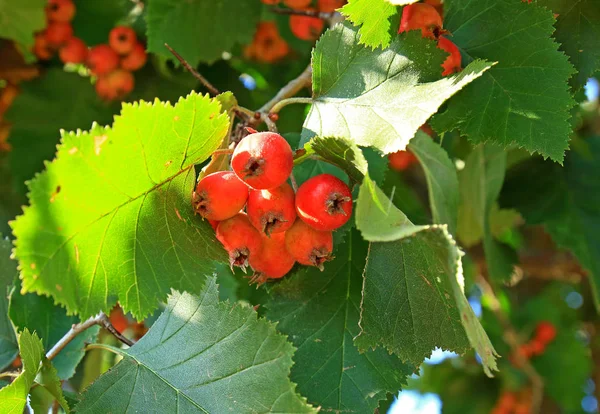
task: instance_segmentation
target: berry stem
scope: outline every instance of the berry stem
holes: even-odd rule
[[[290,98],[284,99],[275,104],[271,109],[270,113],[277,113],[284,107],[291,104],[310,104],[314,103],[312,98],[304,97],[292,97]]]
[[[295,193],[296,191],[297,193],[298,187],[297,182],[293,173],[294,172],[291,172],[289,177],[292,187]]]
[[[262,118],[268,118],[268,113],[276,113],[277,111],[272,110],[275,105],[281,101],[292,97],[305,87],[311,83],[312,79],[312,67],[309,65],[298,77],[292,80],[281,89],[274,97],[261,107],[258,111],[263,114]]]
[[[209,92],[211,94],[215,96],[219,94],[219,90],[214,87],[207,79],[198,72],[180,55],[165,42],[165,46],[175,57],[196,79],[200,81],[203,85]]]

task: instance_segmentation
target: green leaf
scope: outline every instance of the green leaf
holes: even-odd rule
[[[556,161],[562,162],[571,131],[569,123],[570,110],[574,102],[569,92],[568,79],[575,72],[566,56],[558,50],[559,45],[552,38],[554,19],[550,11],[518,0],[449,0],[444,2],[445,15],[444,27],[452,33],[452,40],[460,49],[464,60],[485,59],[499,62],[496,66],[489,70],[476,85],[468,86],[448,104],[447,110],[436,116],[431,124],[436,131],[441,132],[458,129],[474,143],[494,142],[506,147],[514,143],[532,152],[537,152]]]
[[[214,271],[212,260],[225,261],[225,252],[215,239],[209,224],[196,220],[189,200],[195,183],[194,165],[203,161],[218,147],[228,128],[228,117],[220,112],[219,102],[194,93],[173,105],[156,100],[153,104],[145,102],[124,105],[112,128],[94,125],[89,132],[64,133],[55,161],[47,165],[47,169],[30,183],[30,207],[11,224],[16,238],[15,253],[20,263],[24,291],[49,294],[70,313],[77,312],[83,320],[102,310],[108,312],[118,299],[122,307],[139,319],[149,314],[166,295],[171,287],[197,292],[205,277]]]
[[[579,71],[573,80],[576,88],[581,88],[594,73],[600,69],[600,9],[596,0],[584,0],[575,2],[568,0],[537,0],[536,4],[550,8],[557,15],[556,30],[554,36],[560,45],[560,49],[568,55],[571,62]]]
[[[321,406],[324,411],[345,412],[373,412],[378,405],[378,401],[386,398],[386,392],[397,392],[406,382],[406,377],[416,369],[414,365],[405,365],[397,358],[382,350],[368,351],[361,354],[352,341],[359,331],[359,306],[361,298],[362,275],[368,246],[355,230],[346,235],[346,243],[335,252],[336,259],[326,264],[324,273],[312,268],[301,268],[271,289],[272,299],[266,304],[268,318],[278,322],[278,329],[289,336],[298,348],[295,357],[296,363],[292,369],[292,380],[298,384],[298,389],[311,403]]]
[[[104,0],[102,1],[81,1],[76,3],[76,13],[72,22],[71,22],[75,35],[80,38],[89,46],[94,46],[103,43],[107,43],[110,31],[116,26],[124,23],[135,4],[127,0]]]
[[[10,254],[12,245],[8,239],[4,239],[0,233],[0,371],[7,367],[14,360],[18,353],[18,344],[14,328],[8,315],[8,309],[9,303],[8,296],[17,274],[16,262],[10,259]]]
[[[582,154],[570,150],[565,161],[565,167],[561,168],[539,159],[531,159],[515,166],[508,175],[501,199],[501,206],[516,208],[523,216],[528,224],[544,224],[554,241],[561,247],[571,250],[580,262],[589,272],[596,307],[600,312],[600,136],[586,139],[590,154]]]
[[[368,174],[368,164],[361,150],[352,142],[343,138],[326,138],[316,137],[311,140],[309,144],[314,152],[329,162],[344,170],[352,181],[360,183],[365,175]]]
[[[313,93],[314,101],[304,125],[303,138],[335,136],[349,138],[358,145],[375,147],[385,154],[405,149],[409,141],[425,121],[438,110],[441,104],[492,66],[484,61],[475,61],[459,74],[439,80],[441,68],[445,53],[436,47],[436,42],[421,38],[421,34],[415,31],[399,36],[387,49],[374,51],[358,44],[358,31],[347,24],[340,24],[321,37],[313,53]]]
[[[418,364],[436,347],[463,353],[468,349],[469,343],[480,354],[486,374],[491,376],[496,367],[496,353],[486,334],[472,310],[463,292],[462,255],[445,225],[423,226],[414,226],[403,213],[391,204],[383,192],[366,177],[361,186],[357,202],[356,217],[357,226],[365,239],[371,241],[364,277],[363,296],[361,307],[361,332],[354,342],[362,349],[384,346],[388,350],[397,354],[401,359]]]
[[[17,283],[11,297],[9,315],[17,330],[21,331],[26,328],[31,332],[36,332],[41,338],[46,353],[68,332],[72,325],[80,322],[79,318],[67,315],[66,310],[54,304],[51,298],[30,293],[24,295],[20,293],[20,283]],[[63,380],[71,378],[75,373],[75,369],[84,356],[84,348],[86,344],[94,342],[98,333],[99,328],[95,325],[78,335],[53,359],[53,364],[58,372],[58,376]]]
[[[124,356],[122,361],[92,384],[83,394],[80,403],[75,407],[78,413],[126,412],[130,406],[137,410],[166,413],[175,412],[276,412],[299,413],[316,412],[295,391],[295,385],[288,379],[294,349],[284,336],[278,333],[270,322],[259,318],[251,306],[219,302],[215,278],[209,278],[199,297],[175,292],[170,297],[168,307],[143,338],[127,350],[118,350]]]
[[[148,50],[172,60],[176,60],[163,45],[167,43],[182,56],[194,67],[200,62],[211,63],[221,58],[223,52],[229,51],[236,44],[251,43],[261,12],[261,8],[256,0],[195,0],[182,2],[178,0],[153,0],[148,3],[146,16],[148,41]]]
[[[19,345],[23,366],[23,372],[9,385],[0,390],[0,412],[7,413],[22,413],[27,402],[27,397],[31,388],[39,373],[38,383],[49,391],[61,404],[68,414],[69,409],[63,397],[59,380],[54,369],[49,361],[45,359],[41,341],[36,333],[31,333],[26,329],[19,335]]]
[[[450,233],[455,235],[458,217],[458,207],[459,203],[458,194],[458,181],[456,169],[445,150],[431,139],[432,138],[420,130],[411,141],[409,145],[409,149],[417,158],[425,173],[428,189],[430,202],[434,223],[439,224],[447,224]]]
[[[498,146],[490,144],[475,147],[465,162],[465,166],[460,175],[460,194],[461,192],[459,235],[463,234],[466,240],[473,240],[472,234],[479,231],[483,238],[483,245],[489,273],[492,278],[500,281],[509,278],[513,271],[513,266],[517,260],[515,252],[505,245],[495,240],[491,232],[490,215],[503,184],[506,166],[506,152]]]
[[[0,0],[0,38],[4,38],[13,40],[28,49],[32,47],[34,43],[34,33],[41,30],[46,27],[45,8],[47,0]]]
[[[349,2],[339,11],[356,26],[360,27],[358,31],[360,36],[359,40],[359,44],[363,44],[373,48],[380,47],[387,48],[391,42],[391,17],[395,16],[398,12],[397,8],[389,2],[385,0],[349,0]]]
[[[31,81],[20,83],[21,92],[6,113],[6,120],[13,124],[9,138],[13,150],[9,153],[11,169],[16,189],[25,195],[26,190],[24,182],[43,169],[44,161],[53,159],[61,129],[72,130],[89,128],[94,121],[102,125],[111,122],[113,114],[118,113],[118,105],[105,103],[99,99],[90,80],[73,73],[68,73],[58,69],[50,69],[42,76]]]

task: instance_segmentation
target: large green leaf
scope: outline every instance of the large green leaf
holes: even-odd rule
[[[138,319],[148,315],[166,295],[171,287],[197,292],[206,276],[214,271],[212,260],[225,260],[224,250],[216,242],[208,224],[195,220],[190,200],[195,181],[194,165],[203,161],[218,147],[228,128],[228,117],[220,112],[219,102],[193,93],[173,106],[156,100],[153,104],[145,102],[124,105],[112,128],[94,125],[89,132],[64,133],[55,161],[47,165],[47,169],[29,184],[31,206],[11,224],[16,237],[15,254],[19,260],[24,291],[50,294],[70,312],[77,312],[85,319],[101,310],[108,311],[118,299],[125,311],[131,311]]]
[[[491,232],[490,219],[491,212],[498,197],[503,184],[506,166],[506,152],[498,146],[490,144],[476,146],[467,159],[463,170],[460,175],[460,190],[461,194],[459,235],[463,232],[468,240],[472,231],[476,232],[481,231],[484,250],[487,262],[488,272],[493,279],[500,280],[505,280],[511,276],[514,264],[517,260],[516,255],[509,247],[495,240]]]
[[[526,161],[516,166],[509,173],[500,201],[503,206],[516,208],[524,217],[528,224],[543,224],[559,246],[571,250],[582,264],[590,273],[590,279],[596,305],[600,312],[600,137],[593,137],[586,140],[589,153],[581,154],[575,151],[570,151],[565,161],[565,167],[561,168],[537,158]]]
[[[47,389],[61,404],[68,414],[69,411],[68,406],[62,395],[62,391],[60,386],[60,382],[52,365],[44,356],[42,344],[36,333],[31,333],[26,329],[19,335],[19,342],[20,354],[22,359],[23,369],[22,373],[9,385],[0,390],[0,412],[7,413],[20,413],[24,410],[29,392],[39,374],[38,384]]]
[[[16,328],[20,331],[27,329],[32,332],[36,332],[41,339],[46,353],[68,332],[72,325],[81,322],[76,316],[68,316],[65,309],[54,304],[51,298],[30,293],[26,294],[20,294],[20,283],[17,283],[11,297],[10,304],[10,317]],[[99,327],[93,326],[75,337],[52,361],[60,378],[64,380],[68,379],[74,375],[75,369],[83,357],[85,344],[95,342]]]
[[[313,53],[313,104],[304,125],[303,140],[313,136],[339,136],[349,138],[358,145],[375,147],[386,154],[404,149],[421,125],[438,110],[441,104],[492,66],[484,61],[475,61],[459,74],[438,80],[441,75],[441,66],[446,54],[436,47],[436,42],[422,38],[419,32],[415,31],[399,36],[386,50],[373,50],[359,44],[359,31],[348,24],[340,24],[322,36]]]
[[[9,293],[17,274],[16,262],[10,259],[11,242],[0,235],[0,372],[14,360],[18,353],[18,345],[15,331],[8,314],[8,306],[9,302],[8,297]]]
[[[569,91],[568,81],[574,70],[563,53],[558,51],[559,45],[552,38],[554,18],[549,10],[531,5],[519,0],[449,0],[444,2],[445,14],[444,27],[452,33],[452,41],[459,46],[464,61],[468,62],[474,59],[485,59],[499,63],[483,75],[476,85],[467,86],[462,92],[449,102],[448,108],[434,119],[432,126],[440,132],[458,129],[474,143],[495,142],[505,147],[514,143],[532,152],[537,152],[556,161],[562,162],[571,131],[569,120],[573,100]]]
[[[288,379],[294,349],[284,336],[276,332],[274,324],[258,317],[251,305],[220,303],[215,278],[210,278],[199,297],[173,292],[167,308],[144,337],[128,350],[118,350],[124,359],[90,386],[84,393],[75,410],[79,413],[127,412],[130,407],[143,411],[166,413],[183,411],[211,413],[230,412],[240,413],[273,412],[300,413],[315,412],[295,390],[295,385]]]
[[[398,13],[397,8],[388,1],[384,0],[349,0],[347,4],[339,11],[356,26],[359,27],[360,43],[372,47],[389,47],[392,37],[392,30],[397,32],[397,28],[393,30],[391,26],[391,18]]]
[[[537,0],[537,4],[548,7],[557,15],[555,38],[561,44],[560,48],[568,55],[572,64],[577,68],[578,72],[574,79],[575,87],[582,87],[595,72],[600,69],[600,8],[597,0],[582,0],[578,1],[566,0]]]
[[[277,321],[279,330],[287,334],[298,348],[295,357],[296,363],[292,369],[292,380],[298,384],[298,389],[311,403],[321,406],[324,411],[343,412],[373,412],[380,400],[386,398],[386,392],[395,392],[405,385],[405,378],[415,370],[415,364],[405,366],[397,357],[390,355],[383,350],[367,351],[361,354],[353,343],[353,339],[359,332],[359,309],[361,297],[362,276],[368,245],[355,230],[346,236],[346,241],[336,252],[334,261],[327,263],[323,273],[313,268],[301,268],[271,290],[272,298],[266,305],[268,318]]]
[[[468,349],[469,342],[482,358],[485,372],[489,375],[496,369],[495,351],[463,293],[462,255],[448,231],[446,225],[424,226],[414,226],[403,213],[395,207],[378,187],[366,177],[361,186],[357,203],[356,220],[357,226],[365,239],[371,241],[364,277],[363,296],[361,307],[361,332],[355,342],[361,349],[382,346],[407,361],[418,364],[436,347],[463,353]]]
[[[254,33],[261,14],[260,3],[256,0],[193,0],[189,1],[169,0],[153,0],[148,2],[146,19],[147,23],[148,47],[149,51],[168,58],[174,59],[163,44],[168,44],[194,66],[201,62],[213,62],[221,58],[223,52],[227,52],[235,45],[241,43],[250,43]]]
[[[45,11],[47,0],[0,0],[0,38],[10,39],[27,48],[32,47],[34,42],[34,32],[40,31],[46,26]]]

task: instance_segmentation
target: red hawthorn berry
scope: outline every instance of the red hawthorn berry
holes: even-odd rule
[[[443,4],[442,0],[424,0],[424,3],[429,5],[433,6],[440,15],[441,16],[443,16]]]
[[[33,49],[33,52],[39,60],[49,60],[52,56],[52,51],[51,51],[45,36],[43,33],[35,34],[35,41]]]
[[[250,258],[260,252],[262,241],[260,234],[252,225],[244,213],[239,213],[234,216],[226,220],[220,222],[216,231],[216,237],[222,244],[225,249],[229,254],[230,266],[238,266],[245,270]]]
[[[343,6],[345,2],[344,0],[318,0],[318,10],[322,12],[329,13],[333,12]]]
[[[192,201],[195,211],[204,218],[215,221],[221,221],[233,217],[243,209],[248,199],[249,190],[247,185],[238,178],[235,173],[228,171],[218,171],[210,174],[201,179],[198,183],[192,197]]]
[[[447,76],[459,71],[462,69],[461,64],[462,59],[460,51],[456,45],[445,37],[440,37],[438,40],[438,48],[442,49],[450,54],[443,63],[442,66],[443,69],[442,76]]]
[[[286,41],[281,37],[276,24],[273,22],[260,22],[254,35],[252,43],[244,48],[244,56],[249,59],[254,59],[263,62],[271,63],[281,59],[289,53],[289,47]]]
[[[232,156],[231,166],[239,178],[251,187],[255,189],[269,189],[277,187],[284,183],[288,178],[292,170],[293,164],[293,153],[291,148],[287,142],[281,135],[271,132],[262,132],[258,133],[253,133],[245,137],[237,146]]]
[[[57,48],[61,46],[69,40],[73,35],[73,29],[70,23],[60,22],[51,22],[45,30],[44,34],[48,43],[52,47]]]
[[[388,160],[390,168],[397,171],[403,171],[407,169],[412,165],[418,163],[416,156],[408,150],[401,150],[388,155]]]
[[[129,327],[130,323],[126,316],[125,316],[121,307],[117,305],[111,311],[109,317],[110,322],[114,326],[117,331],[121,333]]]
[[[105,44],[101,44],[91,48],[88,53],[87,64],[92,74],[99,76],[107,74],[117,69],[119,62],[119,56],[111,47]]]
[[[517,397],[515,393],[508,391],[504,391],[500,396],[497,402],[497,406],[509,411],[514,407],[517,402]]]
[[[295,201],[295,193],[289,184],[284,183],[278,187],[267,190],[250,190],[247,207],[247,214],[252,224],[263,234],[269,235],[273,233],[277,233],[284,232],[292,226],[296,218]]]
[[[545,352],[546,344],[537,338],[535,338],[529,342],[528,345],[530,352],[532,356],[537,356],[541,355]]]
[[[525,359],[529,359],[533,356],[532,349],[529,343],[524,343],[526,344],[521,344],[518,349],[517,352],[522,355]]]
[[[537,324],[535,335],[537,340],[541,342],[546,345],[554,340],[556,336],[557,332],[555,326],[550,322],[546,321],[542,321]]]
[[[66,23],[70,22],[73,18],[75,14],[76,10],[75,6],[72,0],[49,0],[46,9],[46,13],[47,17],[50,22],[61,22]]]
[[[307,7],[311,4],[312,0],[283,0],[284,5],[285,5],[290,8],[295,9],[303,9]]]
[[[213,229],[214,230],[216,231],[216,229],[219,223],[219,221],[213,220],[208,220],[209,223]]]
[[[289,21],[291,31],[296,37],[302,40],[313,41],[319,38],[324,26],[324,20],[315,17],[299,15],[291,15]],[[313,9],[305,9],[309,11]]]
[[[141,42],[136,42],[133,47],[130,53],[121,60],[121,67],[126,70],[131,71],[136,71],[143,67],[146,63],[147,59],[147,54],[144,46]]]
[[[415,3],[405,6],[403,9],[401,21],[398,33],[402,33],[412,30],[421,30],[422,36],[426,38],[436,39],[445,32],[442,30],[443,25],[442,18],[435,8],[429,4],[421,3]]]
[[[120,69],[99,77],[96,83],[96,91],[101,98],[108,100],[112,100],[121,99],[133,90],[135,81],[133,75],[129,72]]]
[[[296,210],[299,218],[312,227],[318,230],[325,231],[332,231],[344,225],[350,218],[352,211],[352,195],[350,189],[343,181],[332,175],[328,174],[321,174],[311,178],[302,184],[298,190],[296,196]]]
[[[126,55],[130,53],[133,49],[136,43],[137,43],[137,39],[135,31],[129,27],[123,26],[117,26],[110,31],[109,36],[109,43],[110,47],[114,50],[120,55]]]
[[[531,403],[529,402],[519,402],[514,406],[513,413],[516,414],[530,414],[531,412]]]
[[[59,51],[59,56],[62,62],[67,63],[71,63],[75,64],[80,63],[86,61],[87,57],[88,50],[86,44],[80,39],[76,37],[73,37],[67,41],[64,46],[61,47]]]
[[[12,360],[11,367],[16,368],[20,368],[22,365],[22,361],[20,355],[17,355],[13,361]]]
[[[278,279],[284,277],[293,267],[295,260],[286,248],[285,239],[285,232],[273,234],[269,236],[262,236],[262,245],[259,254],[251,256],[249,260],[249,264],[256,273],[251,281],[261,284],[268,279]]]
[[[304,265],[318,267],[322,272],[324,262],[330,260],[333,248],[333,237],[331,231],[321,231],[314,229],[298,218],[289,230],[285,234],[286,248],[295,260]]]

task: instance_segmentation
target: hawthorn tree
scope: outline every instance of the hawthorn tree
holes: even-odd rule
[[[198,0],[183,2],[164,0],[0,0],[0,290],[0,412],[237,412],[385,412],[401,389],[438,393],[447,413],[580,412],[590,409],[594,380],[600,380],[597,311],[600,307],[600,121],[598,99],[585,97],[584,87],[600,68],[600,2],[593,0],[423,0]],[[422,364],[436,348],[460,355],[439,365]]]

